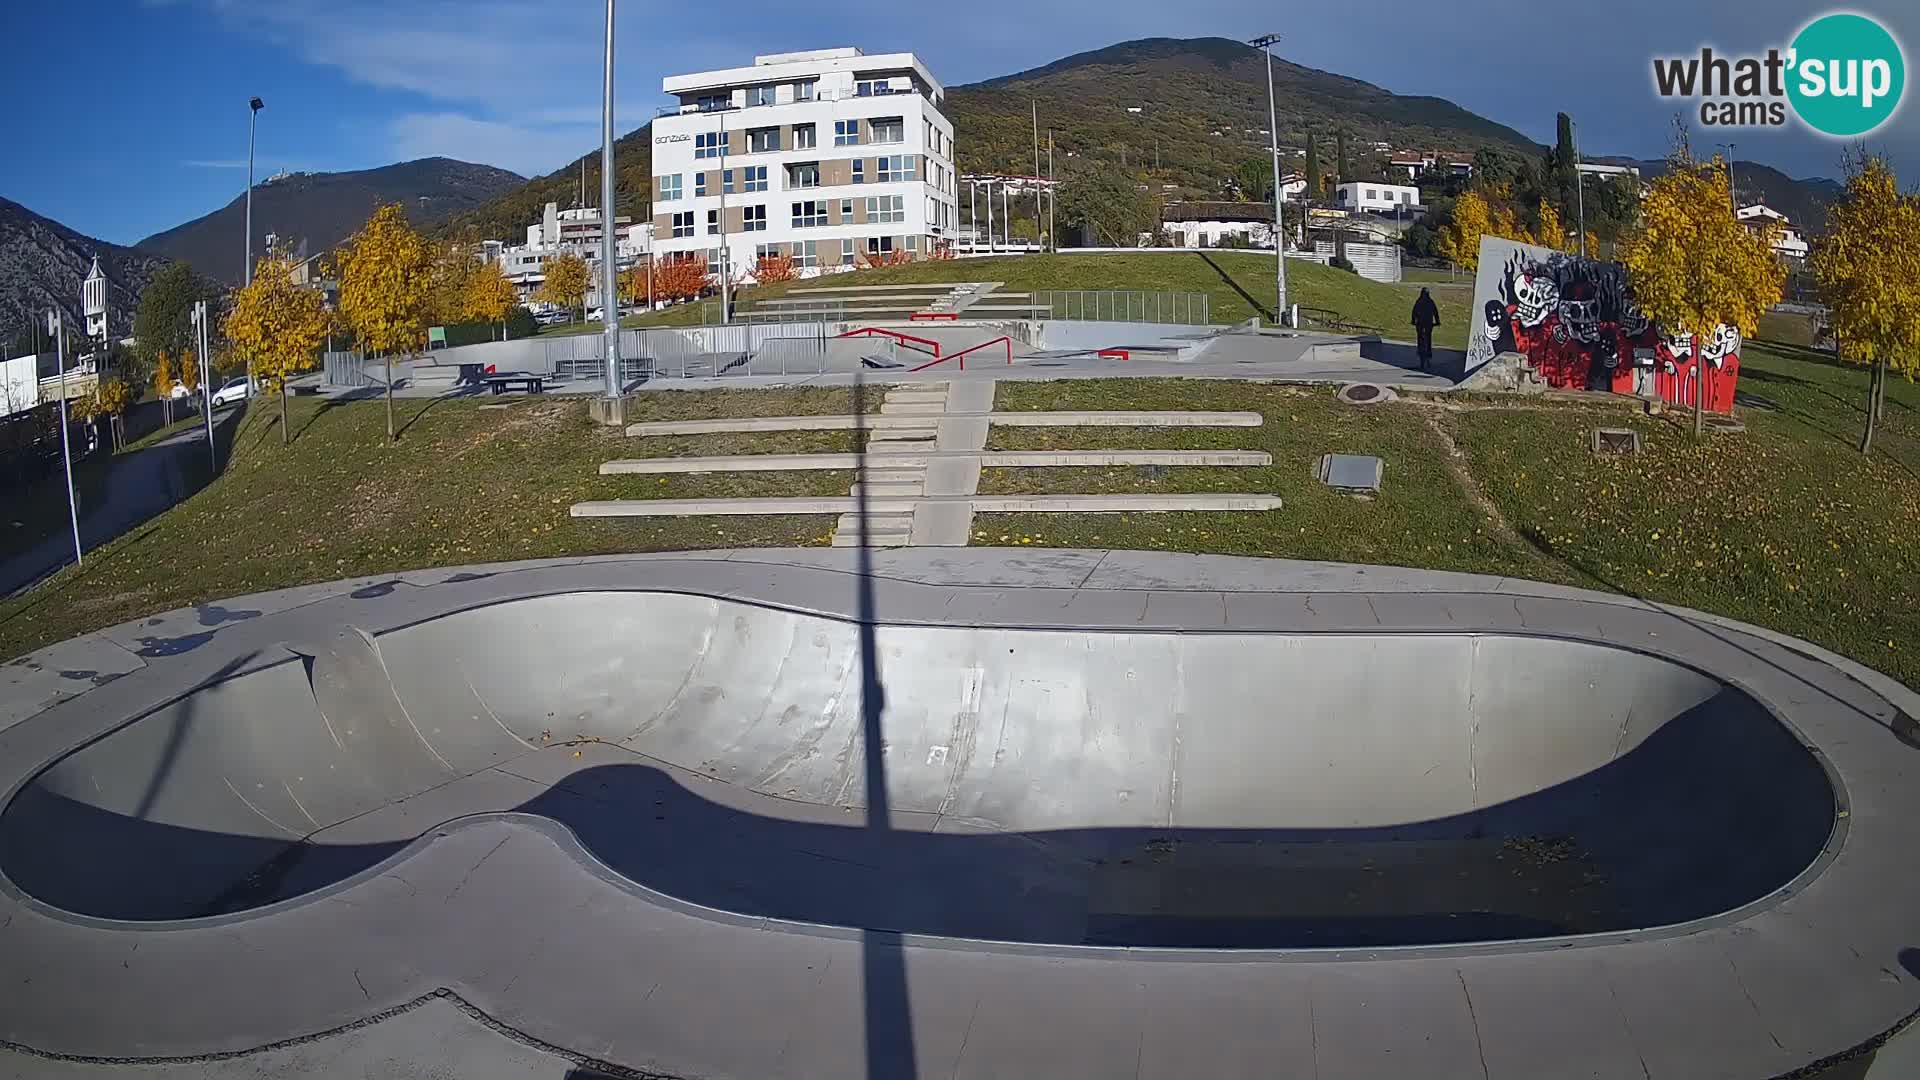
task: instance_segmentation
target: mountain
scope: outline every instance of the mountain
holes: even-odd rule
[[[137,297],[150,279],[167,261],[162,258],[86,236],[5,198],[0,198],[0,341],[11,343],[38,319],[43,327],[48,308],[59,307],[68,326],[85,328],[80,305],[81,282],[89,270],[92,258],[98,255],[109,282],[109,331],[117,337],[130,332]]]
[[[955,121],[962,171],[1030,173],[1034,167],[1032,102],[1038,102],[1043,154],[1046,129],[1054,131],[1057,173],[1091,162],[1147,169],[1158,180],[1213,194],[1245,162],[1266,163],[1269,138],[1267,67],[1263,52],[1233,40],[1151,38],[1077,54],[1035,69],[950,89],[948,113]],[[1470,154],[1484,146],[1535,155],[1541,148],[1519,132],[1436,97],[1396,95],[1370,83],[1276,59],[1272,67],[1281,146],[1303,147],[1308,132],[1315,133],[1322,159],[1331,166],[1335,128],[1346,127],[1354,171],[1362,171],[1376,141],[1401,149],[1436,149]]]
[[[327,173],[296,173],[275,177],[255,187],[253,195],[254,252],[258,258],[269,232],[311,255],[326,250],[357,231],[380,204],[400,201],[414,225],[424,228],[521,186],[525,178],[491,166],[433,157],[362,171]],[[238,283],[243,277],[246,208],[244,193],[219,210],[137,242],[138,250],[189,263],[202,274],[223,282]]]
[[[1742,203],[1762,202],[1787,216],[1794,224],[1811,233],[1824,232],[1829,206],[1844,196],[1845,186],[1841,181],[1823,177],[1796,179],[1766,165],[1749,161],[1736,161],[1733,166],[1735,191]],[[1661,160],[1635,162],[1645,178],[1650,179],[1664,172],[1666,163]]]
[[[1034,170],[1030,100],[1038,100],[1042,128],[1054,131],[1056,172],[1064,176],[1098,164],[1143,169],[1154,179],[1213,196],[1244,162],[1267,160],[1266,63],[1260,51],[1231,40],[1155,38],[1080,53],[1028,71],[949,89],[946,111],[955,124],[959,171],[1026,174]],[[1373,141],[1470,153],[1483,146],[1533,154],[1541,149],[1522,134],[1439,98],[1397,95],[1362,81],[1276,59],[1274,73],[1283,143],[1301,144],[1309,128],[1320,137],[1321,156],[1331,163],[1335,125],[1347,126],[1355,168],[1363,167]],[[598,151],[446,221],[442,234],[509,240],[520,239],[548,200],[568,206],[577,202],[582,161],[586,162],[588,203],[598,205]],[[644,220],[651,188],[650,127],[641,127],[615,143],[616,201],[621,213]]]

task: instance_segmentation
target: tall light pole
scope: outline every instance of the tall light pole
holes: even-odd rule
[[[602,217],[601,290],[605,360],[606,396],[617,403],[623,390],[619,352],[619,313],[617,253],[614,226],[614,144],[613,99],[615,14],[615,0],[606,1],[603,95],[601,203]]]
[[[243,284],[251,284],[253,270],[253,261],[251,255],[252,222],[251,205],[254,182],[255,133],[257,114],[264,106],[261,97],[255,96],[250,99],[249,130],[249,143],[247,183],[245,206],[245,235],[243,275]]]
[[[1738,200],[1734,190],[1734,154],[1735,144],[1731,142],[1719,144],[1727,149],[1727,167],[1729,183],[1729,192],[1731,208],[1736,218],[1738,217]]]
[[[730,251],[728,247],[726,227],[726,204],[727,172],[726,164],[729,139],[725,124],[726,110],[719,112],[719,134],[720,168],[716,178],[719,189],[719,212],[718,221],[720,241],[720,257],[721,315],[722,325],[730,322],[732,302],[730,291]]]
[[[60,404],[60,423],[63,459],[69,498],[70,516],[76,561],[76,566],[82,565],[82,549],[77,520],[77,502],[74,489],[68,431],[68,401],[69,395],[64,364],[64,336],[61,316],[57,310],[50,310],[48,317],[49,332],[55,340],[61,399]]]
[[[1274,210],[1274,240],[1276,251],[1276,298],[1275,319],[1277,325],[1284,325],[1287,313],[1287,298],[1286,275],[1284,259],[1285,239],[1282,210],[1284,202],[1278,146],[1277,113],[1274,88],[1271,47],[1281,39],[1279,34],[1266,34],[1251,40],[1248,44],[1262,50],[1266,57],[1270,120],[1270,141],[1272,161]]]
[[[1580,169],[1581,157],[1578,148],[1577,126],[1569,119],[1569,131],[1572,138],[1577,198],[1577,223],[1580,256],[1584,259],[1588,256],[1584,223],[1584,172]]]
[[[209,450],[210,466],[210,478],[217,473],[217,453],[211,411],[210,358],[210,330],[206,300],[198,300],[192,307],[190,315],[196,338],[195,346],[199,354],[199,378],[203,399],[202,404]]]

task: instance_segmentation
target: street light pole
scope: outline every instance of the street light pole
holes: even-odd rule
[[[1584,172],[1580,169],[1581,157],[1578,148],[1577,127],[1569,118],[1569,130],[1572,141],[1575,172],[1578,214],[1577,226],[1578,230],[1580,255],[1584,260],[1588,255],[1584,222]]]
[[[723,109],[719,114],[719,133],[720,169],[716,178],[719,189],[719,209],[718,222],[720,241],[720,250],[721,321],[724,325],[730,322],[732,302],[730,290],[730,251],[727,244],[726,219],[727,155],[729,140],[725,124],[726,113]]]
[[[1251,40],[1249,44],[1262,50],[1266,57],[1270,120],[1270,149],[1272,160],[1274,212],[1274,242],[1276,250],[1276,297],[1275,320],[1277,325],[1285,325],[1288,310],[1285,261],[1285,239],[1283,219],[1284,194],[1282,188],[1278,146],[1277,113],[1274,88],[1271,47],[1281,39],[1279,34],[1266,34]]]
[[[253,269],[253,262],[251,254],[252,221],[251,206],[254,183],[255,134],[257,114],[263,107],[262,99],[256,96],[250,98],[248,171],[245,207],[245,235],[243,275],[243,284],[251,284]]]
[[[196,301],[190,313],[196,339],[195,346],[199,352],[199,377],[203,399],[203,412],[209,449],[210,477],[217,472],[217,455],[211,411],[210,367],[208,360],[210,349],[210,330],[205,300]]]
[[[617,252],[614,228],[614,152],[613,145],[615,0],[606,0],[603,85],[601,208],[602,212],[601,289],[605,362],[606,397],[617,402],[623,391],[619,346],[619,310]]]
[[[77,519],[77,502],[74,488],[68,430],[68,403],[69,393],[64,364],[64,336],[61,316],[57,310],[50,310],[48,318],[49,330],[55,341],[61,399],[60,406],[60,423],[63,459],[65,471],[76,562],[77,567],[83,564],[81,542]]]

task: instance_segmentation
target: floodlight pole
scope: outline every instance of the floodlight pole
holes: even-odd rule
[[[1285,259],[1285,239],[1283,219],[1284,202],[1278,145],[1277,114],[1274,86],[1271,47],[1281,39],[1279,34],[1266,34],[1251,40],[1249,44],[1262,50],[1266,57],[1270,120],[1270,139],[1273,179],[1274,221],[1274,240],[1276,251],[1276,297],[1275,320],[1277,325],[1285,325],[1288,310]]]
[[[601,262],[601,290],[605,362],[605,397],[617,402],[622,395],[623,384],[619,351],[619,306],[617,253],[614,218],[614,86],[615,0],[606,0],[603,88],[601,205],[602,217]]]
[[[68,403],[69,393],[64,364],[64,339],[63,326],[60,314],[57,310],[51,310],[48,319],[49,330],[55,341],[61,399],[60,406],[60,423],[63,459],[65,471],[76,566],[83,565],[82,548],[77,518],[77,501],[74,487],[68,429]]]

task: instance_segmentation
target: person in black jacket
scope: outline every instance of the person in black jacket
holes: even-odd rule
[[[1427,288],[1423,287],[1412,309],[1412,323],[1417,333],[1417,350],[1422,371],[1427,370],[1433,355],[1432,338],[1434,328],[1441,324],[1438,309]]]

